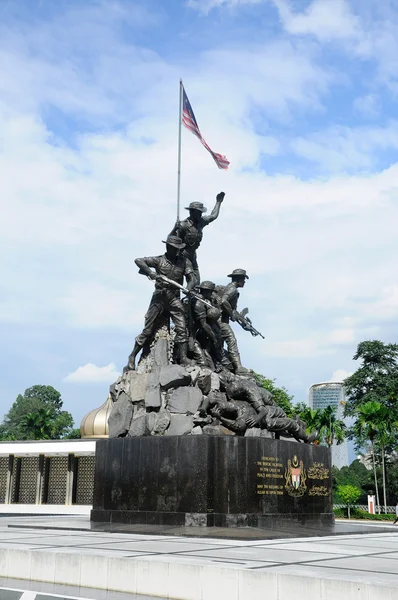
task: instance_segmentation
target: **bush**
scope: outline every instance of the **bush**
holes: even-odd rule
[[[366,511],[361,510],[356,508],[351,508],[351,518],[358,519],[380,521],[394,521],[396,517],[394,514],[371,514]],[[345,513],[344,509],[338,508],[334,509],[334,513],[337,518],[345,518]]]

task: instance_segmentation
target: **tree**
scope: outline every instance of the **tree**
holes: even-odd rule
[[[81,439],[81,433],[80,428],[72,428],[69,433],[63,436],[63,439]]]
[[[265,389],[272,393],[275,403],[281,408],[282,408],[288,417],[294,417],[294,408],[292,402],[293,396],[289,394],[285,387],[279,388],[275,385],[275,381],[258,374],[256,374],[256,378],[259,385]]]
[[[356,439],[356,448],[360,447],[366,439],[370,442],[374,477],[377,506],[380,507],[379,492],[376,469],[375,448],[375,440],[377,433],[377,429],[379,421],[379,415],[380,403],[376,402],[369,402],[357,407],[355,413],[355,421],[351,430],[352,434],[350,435]]]
[[[55,439],[60,439],[69,433],[73,426],[73,420],[72,416],[69,412],[61,410],[63,405],[61,398],[61,394],[51,386],[36,385],[26,390],[23,395],[19,395],[4,418],[2,425],[0,427],[0,439],[5,440]]]
[[[340,485],[337,489],[338,494],[343,501],[347,505],[348,511],[348,517],[350,520],[350,506],[356,503],[361,495],[361,491],[358,487],[351,485]]]
[[[302,401],[300,401],[293,405],[294,415],[294,416],[298,415],[298,416],[302,413],[303,413],[309,408],[307,403]]]
[[[359,461],[361,460],[355,459],[349,466],[345,466],[340,469],[334,466],[332,468],[333,493],[335,502],[338,503],[342,502],[337,490],[340,485],[353,485],[361,489],[362,493],[361,497],[359,499],[359,503],[367,503],[367,494],[374,491],[374,482],[372,482],[372,472],[367,469],[364,464]]]
[[[346,394],[345,414],[351,416],[355,414],[356,409],[368,402],[377,401],[387,407],[394,415],[398,417],[398,407],[396,401],[398,397],[398,344],[385,344],[377,340],[361,342],[358,346],[357,351],[353,358],[361,361],[361,365],[355,373],[346,379],[344,383]]]
[[[301,420],[305,422],[307,434],[313,431],[318,431],[318,439],[320,434],[321,424],[321,409],[312,409],[307,405],[304,410],[301,411],[298,415]]]
[[[345,423],[336,417],[336,408],[332,406],[328,406],[321,411],[319,420],[321,435],[327,445],[330,449],[334,442],[338,445],[344,442],[347,434],[347,429]]]
[[[380,507],[378,488],[376,464],[376,451],[379,447],[381,456],[384,505],[386,511],[386,477],[385,462],[386,448],[397,443],[398,401],[398,344],[385,344],[380,341],[374,340],[360,342],[353,360],[360,360],[360,366],[355,373],[345,380],[345,386],[347,401],[345,407],[345,414],[354,417],[355,421],[351,431],[351,437],[355,440],[356,448],[362,448],[365,442],[370,442],[377,502]]]

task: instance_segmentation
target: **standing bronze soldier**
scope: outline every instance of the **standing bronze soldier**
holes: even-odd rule
[[[225,192],[220,192],[216,197],[216,204],[210,215],[206,216],[202,214],[207,211],[206,207],[200,202],[193,202],[185,209],[189,211],[189,217],[181,222],[177,221],[170,235],[179,235],[185,244],[184,255],[191,261],[193,268],[195,280],[195,285],[199,285],[200,281],[200,276],[197,258],[197,252],[203,237],[203,228],[215,220],[219,217],[220,208],[225,196]]]
[[[222,310],[221,319],[221,335],[227,346],[228,356],[231,363],[236,374],[244,374],[252,372],[241,365],[240,355],[236,338],[230,324],[230,320],[235,321],[239,318],[239,314],[237,310],[237,306],[239,295],[238,289],[244,287],[246,281],[249,277],[244,269],[235,269],[232,273],[228,275],[232,280],[222,291],[218,300],[218,304]]]
[[[212,309],[208,304],[203,303],[200,299],[193,299],[193,313],[195,329],[195,336],[200,347],[200,351],[203,356],[202,360],[204,364],[210,360],[211,367],[218,371],[222,368],[222,343],[221,331],[219,321],[221,314],[221,310],[214,305]],[[199,288],[200,293],[204,300],[210,303],[212,302],[215,288],[215,284],[210,281],[205,281],[200,283]]]
[[[127,370],[135,370],[135,359],[142,348],[155,332],[158,317],[164,312],[168,313],[174,322],[176,335],[175,340],[179,350],[180,363],[184,365],[189,364],[187,356],[187,343],[188,339],[184,309],[180,297],[179,289],[167,284],[162,278],[162,275],[182,286],[185,275],[187,282],[187,289],[192,289],[194,285],[194,276],[191,262],[180,252],[186,246],[178,236],[168,235],[166,243],[166,253],[161,256],[138,258],[134,261],[139,268],[139,273],[143,274],[156,281],[155,288],[145,319],[145,323],[143,331],[136,339],[134,348],[128,359]]]

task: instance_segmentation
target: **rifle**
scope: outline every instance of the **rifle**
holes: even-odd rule
[[[260,336],[264,339],[266,338],[259,331],[254,328],[250,320],[251,319],[246,318],[246,314],[248,313],[248,309],[246,308],[241,311],[241,313],[237,313],[237,316],[235,320],[242,326],[242,328],[248,331],[254,336]]]
[[[197,293],[192,290],[189,290],[183,286],[176,282],[163,275],[157,275],[157,279],[159,280],[159,278],[167,284],[179,289],[181,291],[185,294],[194,298],[195,298],[201,302],[205,305],[210,308],[214,308],[214,306],[208,301],[204,299]]]

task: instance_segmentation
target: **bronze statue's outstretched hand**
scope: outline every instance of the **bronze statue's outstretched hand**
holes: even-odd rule
[[[217,194],[216,199],[219,202],[223,202],[225,195],[225,193],[223,192],[221,192]]]
[[[245,422],[248,427],[255,427],[259,421],[258,417],[250,416],[251,417],[246,417]]]

